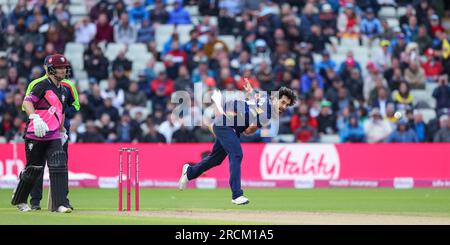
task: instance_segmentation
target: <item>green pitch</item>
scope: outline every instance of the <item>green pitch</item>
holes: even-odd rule
[[[383,215],[408,216],[434,218],[450,220],[450,189],[413,189],[405,190],[383,189],[314,189],[308,190],[286,189],[245,189],[246,196],[251,200],[250,205],[238,206],[231,204],[229,189],[202,190],[192,189],[181,191],[174,189],[141,189],[141,212],[129,214],[117,212],[117,189],[71,189],[69,197],[76,210],[70,214],[49,213],[45,208],[47,193],[41,204],[44,210],[27,213],[20,213],[10,203],[12,190],[6,189],[0,189],[0,224],[272,224],[270,216],[266,221],[259,222],[257,218],[270,213],[274,218],[279,214],[291,214],[297,212],[304,214],[339,214]],[[220,217],[224,212],[231,215],[236,214],[237,218],[244,214],[252,217],[248,220],[214,218],[216,212]],[[205,213],[211,214],[205,217]],[[200,214],[196,216],[190,214]]]

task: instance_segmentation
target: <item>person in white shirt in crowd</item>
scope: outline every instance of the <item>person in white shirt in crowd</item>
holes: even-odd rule
[[[91,40],[95,37],[97,30],[96,26],[94,23],[90,22],[89,17],[85,16],[75,25],[75,42],[80,43],[86,45],[88,45]]]

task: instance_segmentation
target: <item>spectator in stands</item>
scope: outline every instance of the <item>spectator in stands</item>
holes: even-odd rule
[[[308,36],[312,34],[311,31],[311,27],[314,25],[320,25],[320,21],[319,16],[316,12],[316,10],[313,4],[309,3],[307,3],[304,8],[303,10],[303,14],[301,16],[300,29],[300,33],[301,31],[302,35]]]
[[[376,92],[376,96],[371,100],[371,104],[370,104],[372,108],[379,108],[381,115],[386,116],[386,108],[389,103],[394,103],[389,95],[390,94],[384,86],[380,86],[376,88],[375,87],[374,92]]]
[[[208,127],[205,123],[202,123],[202,125],[198,127],[195,128],[193,133],[194,133],[195,142],[214,142],[215,139],[213,134],[211,132]]]
[[[345,87],[342,87],[338,89],[338,99],[336,102],[336,113],[340,113],[343,109],[348,107],[352,105],[353,101],[353,99],[351,95],[350,95],[348,91]]]
[[[39,29],[38,23],[34,20],[33,20],[28,23],[28,26],[25,34],[23,35],[22,42],[25,43],[28,41],[32,41],[35,47],[40,46],[44,46],[45,42],[46,42],[45,37],[38,29]]]
[[[380,68],[381,72],[383,72],[390,67],[391,67],[391,63],[392,57],[389,49],[390,43],[390,41],[386,40],[382,40],[380,43],[381,49],[376,53],[374,58],[375,62],[376,65]]]
[[[329,37],[322,34],[322,30],[320,26],[321,25],[316,24],[311,26],[310,34],[306,37],[307,42],[311,44],[312,46],[312,51],[319,54],[325,51],[325,45],[328,44],[332,46],[335,50],[334,44],[329,40]]]
[[[179,128],[173,132],[172,137],[172,142],[174,143],[178,143],[195,142],[195,137],[192,131],[182,123],[181,123]]]
[[[299,127],[295,129],[294,134],[297,143],[298,142],[307,143],[318,142],[319,140],[317,129],[312,127],[308,122],[308,119],[305,117],[300,117],[299,120],[300,120]]]
[[[217,16],[219,13],[219,3],[220,1],[203,0],[199,0],[198,3],[199,9],[199,13],[203,16]]]
[[[352,70],[350,74],[350,78],[346,80],[344,84],[347,89],[349,90],[349,94],[353,97],[358,100],[364,100],[363,91],[363,83],[362,77],[360,71],[359,72],[356,68]]]
[[[324,100],[319,104],[321,105],[321,109],[320,113],[317,117],[318,127],[318,132],[322,134],[333,134],[337,131],[336,124],[336,117],[332,110],[331,109],[332,104],[330,101]]]
[[[439,16],[435,14],[433,14],[430,18],[430,30],[432,35],[437,35],[438,32],[444,32],[445,34],[445,30],[440,23],[439,18]]]
[[[114,25],[114,40],[116,43],[131,44],[136,42],[137,32],[135,26],[130,23],[129,20],[128,14],[124,12],[120,15],[120,19],[118,23]]]
[[[160,71],[157,78],[151,82],[151,90],[153,95],[152,98],[152,104],[154,109],[157,106],[161,106],[161,108],[165,108],[165,106],[169,100],[171,95],[174,90],[174,82],[170,79],[168,79],[168,78],[165,71]],[[170,139],[167,139],[168,142],[170,142]]]
[[[206,56],[205,58],[200,60],[197,68],[193,70],[192,75],[192,81],[194,84],[202,81],[203,77],[213,77],[214,75],[213,71],[208,68],[208,62]]]
[[[392,130],[390,125],[388,121],[384,120],[383,117],[378,108],[374,108],[370,113],[370,118],[365,122],[364,126],[364,130],[366,137],[368,143],[378,143],[383,142],[387,139],[390,134]]]
[[[369,45],[370,45],[374,38],[378,36],[383,30],[381,24],[381,23],[378,18],[375,17],[374,10],[371,8],[367,8],[365,12],[365,18],[362,19],[360,25],[360,29],[362,36],[363,37],[368,39],[369,41]]]
[[[109,21],[106,13],[100,13],[96,22],[96,34],[94,39],[96,43],[104,42],[109,43],[114,41],[114,30]]]
[[[108,97],[103,100],[105,102],[99,107],[97,107],[96,114],[96,119],[98,119],[102,116],[101,115],[105,113],[109,115],[112,121],[115,122],[119,121],[120,117],[119,118],[119,113],[118,109],[113,106],[112,103],[112,98],[110,97]]]
[[[425,73],[423,69],[418,63],[414,61],[409,63],[409,65],[405,70],[404,75],[405,73],[405,79],[409,84],[412,89],[425,89],[425,84],[426,78]]]
[[[181,25],[184,24],[191,24],[191,20],[189,12],[186,12],[188,11],[184,9],[182,0],[175,0],[173,9],[169,14],[169,18],[168,23],[171,24]]]
[[[150,143],[166,143],[166,140],[164,136],[156,130],[155,126],[151,118],[147,118],[145,125],[146,127],[147,132],[144,134],[141,140],[141,142]]]
[[[351,3],[346,3],[344,11],[339,14],[337,22],[337,26],[339,33],[338,32],[338,37],[342,38],[346,38],[359,39],[359,19],[354,10],[354,5]]]
[[[428,81],[431,82],[436,82],[439,76],[443,71],[443,67],[442,64],[439,59],[435,56],[435,52],[432,48],[428,48],[425,53],[425,54],[427,61],[421,64],[422,68],[423,68]]]
[[[321,75],[317,74],[314,69],[315,68],[311,68],[309,69],[308,70],[306,74],[305,74],[300,78],[301,82],[301,90],[302,94],[306,94],[310,93],[312,88],[317,87],[323,89],[324,87],[324,81]]]
[[[276,86],[273,81],[273,75],[271,70],[271,66],[270,66],[264,61],[262,61],[259,65],[258,70],[255,75],[256,79],[260,82],[261,89],[270,93],[270,91],[274,91],[276,88]],[[295,62],[294,60],[294,64],[295,66]],[[226,76],[229,77],[231,76]],[[228,78],[223,78],[226,79]]]
[[[130,8],[128,12],[130,24],[134,25],[138,25],[142,24],[143,21],[148,19],[149,18],[149,14],[144,4],[142,4],[141,0],[134,0],[133,2],[133,6]]]
[[[417,36],[419,28],[417,19],[415,16],[411,16],[408,21],[408,24],[401,26],[403,33],[405,33],[406,40],[411,41]]]
[[[95,120],[96,114],[96,108],[93,103],[91,103],[88,99],[88,95],[87,97],[86,93],[81,93],[79,94],[80,108],[80,113],[85,120]]]
[[[161,124],[158,130],[161,134],[163,134],[166,139],[167,144],[172,142],[172,136],[174,132],[180,128],[180,123],[174,119],[174,117],[171,112],[167,112],[165,116],[166,120],[163,122]]]
[[[150,11],[150,19],[152,23],[166,24],[169,18],[169,14],[165,8],[163,1],[164,0],[155,0],[155,4],[154,8]]]
[[[87,45],[89,44],[91,40],[93,40],[96,34],[97,30],[96,31],[96,26],[94,23],[90,22],[89,18],[87,16],[83,17],[82,17],[80,21],[75,25],[75,42]]]
[[[413,114],[414,118],[413,125],[412,129],[414,130],[417,136],[419,142],[423,142],[427,141],[428,137],[427,126],[423,120],[423,116],[421,112],[418,110],[414,110]]]
[[[193,84],[188,70],[186,66],[185,65],[181,65],[179,68],[178,72],[178,76],[174,83],[174,87],[175,91],[193,91]]]
[[[178,70],[181,65],[187,65],[187,55],[185,51],[181,49],[178,41],[174,40],[172,42],[170,51],[166,54],[164,59],[164,63],[168,77],[171,79],[176,79],[178,76]]]
[[[238,80],[236,84],[236,88],[243,91],[245,86],[246,82],[243,78],[247,78],[249,82],[253,88],[258,89],[260,88],[260,84],[258,80],[256,78],[253,73],[252,67],[249,65],[247,65],[244,70],[240,79]]]
[[[382,86],[387,88],[387,82],[382,75],[378,67],[372,62],[368,62],[366,66],[368,73],[369,73],[364,80],[364,88],[363,86],[364,92],[364,97],[370,101],[373,100],[373,96],[371,96],[371,93],[376,95],[377,92],[373,90]]]
[[[146,105],[147,98],[144,92],[145,91],[140,90],[138,85],[137,82],[132,82],[129,86],[128,90],[125,94],[125,108],[130,109],[134,107],[145,107]]]
[[[391,42],[392,46],[392,55],[395,57],[400,58],[403,51],[405,51],[407,43],[405,40],[405,35],[402,33],[400,33],[396,35],[396,39],[394,39],[394,42]]]
[[[365,135],[363,127],[359,124],[357,116],[353,115],[349,117],[349,120],[342,129],[339,134],[340,134],[341,142],[353,142],[351,143],[360,142],[364,142],[365,140]]]
[[[229,53],[229,50],[226,44],[226,43],[221,40],[218,39],[216,34],[215,31],[208,31],[207,34],[207,41],[204,45],[203,49],[208,58],[211,58],[214,50],[214,47],[221,44],[223,48],[226,53]]]
[[[94,78],[96,82],[100,82],[100,81],[108,78],[108,69],[109,63],[108,59],[104,56],[102,50],[98,47],[94,47],[92,56],[88,57],[90,56],[85,57],[84,66],[85,69],[88,75],[88,78]]]
[[[270,50],[267,45],[266,41],[262,39],[257,39],[255,42],[255,48],[252,53],[251,58],[251,63],[254,67],[258,67],[261,62],[266,62],[269,66],[271,63],[271,55]]]
[[[122,108],[123,105],[125,100],[125,94],[123,90],[117,87],[117,82],[115,78],[112,77],[108,79],[108,80],[106,89],[101,91],[101,97],[104,99],[108,97],[112,98],[112,102],[113,106],[117,108],[117,109]]]
[[[414,16],[415,18],[415,10],[413,5],[412,4],[408,4],[406,5],[405,14],[401,16],[400,16],[399,20],[399,24],[401,27],[407,25],[409,22],[410,17]]]
[[[138,138],[141,134],[141,130],[138,124],[135,120],[132,120],[128,111],[124,111],[121,117],[120,121],[117,126],[117,141],[120,142],[137,142]]]
[[[336,19],[337,19],[335,14],[330,4],[326,3],[322,5],[322,8],[319,16],[320,22],[321,28],[322,26],[323,34],[328,37],[335,36],[336,36],[337,32],[337,28],[336,26],[337,24]]]
[[[99,127],[98,125],[99,131],[99,132],[105,140],[105,142],[116,142],[117,138],[117,131],[115,122],[112,122],[109,115],[107,113],[103,113],[100,118],[99,123],[98,121]]]
[[[122,67],[124,70],[127,77],[129,77],[130,72],[131,74],[132,66],[132,61],[131,61],[124,55],[126,55],[126,51],[127,50],[123,49],[119,51],[117,56],[115,60],[113,61],[112,66],[112,70],[115,70],[119,68],[117,67]]]
[[[136,42],[141,43],[147,43],[151,42],[155,40],[155,31],[149,19],[143,19],[141,27],[138,29],[137,34],[137,38]]]
[[[337,65],[336,65],[335,61],[334,61],[330,58],[330,54],[328,50],[323,50],[322,53],[322,60],[319,62],[315,61],[316,63],[316,71],[320,74],[324,74],[324,73],[327,69],[331,69],[335,70]]]
[[[124,68],[122,66],[118,66],[114,69],[113,70],[113,77],[117,82],[117,88],[124,90],[122,91],[127,91],[130,83],[131,82],[129,78],[126,75]]]
[[[450,88],[448,84],[448,75],[441,75],[438,80],[438,87],[434,89],[432,95],[436,100],[436,109],[439,110],[445,108],[446,108],[450,109]]]
[[[439,119],[440,129],[434,134],[434,138],[433,141],[436,142],[450,142],[450,120],[448,115],[442,115]]]
[[[0,136],[5,136],[9,130],[13,127],[13,115],[8,111],[2,111],[2,116],[0,119]]]
[[[392,97],[393,100],[395,104],[397,110],[404,110],[407,108],[412,107],[413,100],[413,96],[411,95],[409,86],[407,82],[405,81],[404,81],[400,83],[399,88],[399,89],[393,92]]]
[[[381,26],[383,31],[378,35],[378,38],[381,40],[391,40],[395,38],[395,34],[394,29],[390,26],[388,21],[386,20],[388,19],[381,19],[380,22],[381,22]],[[398,29],[400,29],[399,26]]]
[[[420,27],[419,25],[418,33],[413,39],[414,42],[418,44],[420,54],[424,54],[425,51],[432,46],[432,38],[428,35],[426,26],[425,25],[421,25]]]
[[[103,134],[99,133],[97,128],[94,122],[89,120],[86,123],[86,132],[83,134],[78,138],[78,142],[87,143],[95,143],[104,142],[105,140],[102,135]]]
[[[403,119],[402,119],[397,122],[397,127],[389,136],[386,141],[386,142],[393,143],[403,143],[418,142],[418,139],[416,134],[415,131],[409,128],[407,120]]]

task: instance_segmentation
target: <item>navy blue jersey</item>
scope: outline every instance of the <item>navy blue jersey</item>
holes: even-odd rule
[[[259,128],[263,126],[268,124],[271,117],[271,103],[269,99],[265,98],[262,98],[255,101],[233,100],[229,101],[224,104],[224,111],[225,113],[222,118],[218,117],[215,121],[215,126],[228,126],[234,128],[237,133],[241,133],[247,129],[251,125],[255,125]]]

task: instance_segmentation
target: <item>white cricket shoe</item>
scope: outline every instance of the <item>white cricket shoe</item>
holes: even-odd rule
[[[18,210],[21,212],[27,212],[31,211],[31,209],[28,205],[27,203],[21,203],[17,205]]]
[[[72,211],[72,209],[71,208],[67,208],[67,207],[61,205],[61,206],[58,207],[57,212],[62,213],[71,213]]]
[[[179,189],[181,190],[186,189],[187,184],[189,180],[188,181],[187,174],[187,170],[189,166],[189,164],[184,164],[182,168],[182,172],[181,176],[179,180]]]
[[[234,199],[232,199],[232,203],[238,205],[244,205],[249,203],[249,199],[244,196],[239,196],[238,198]]]

